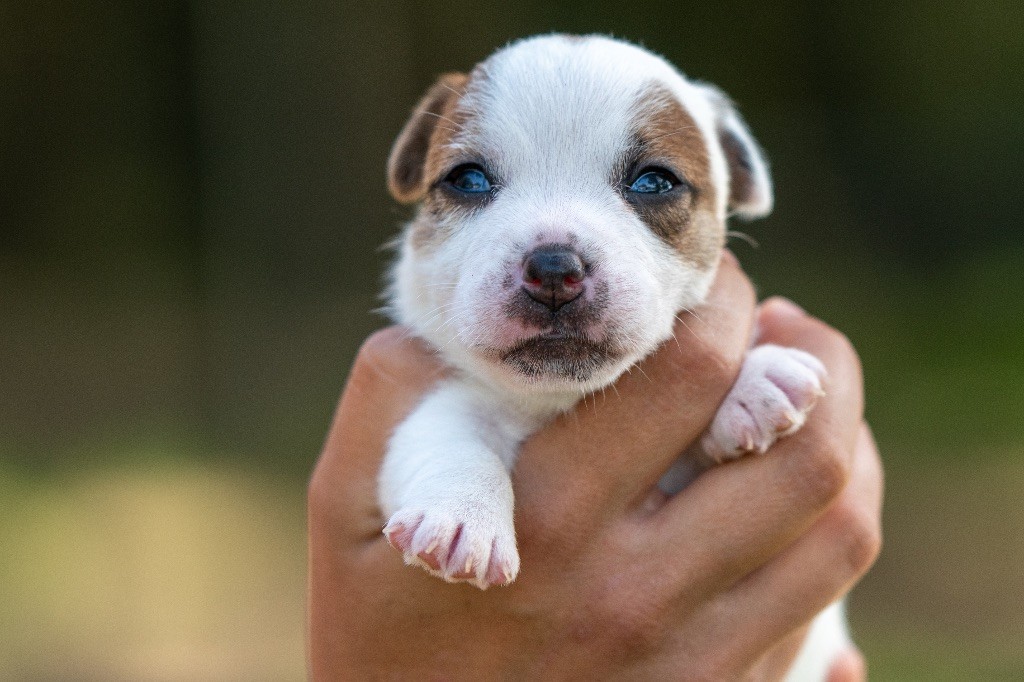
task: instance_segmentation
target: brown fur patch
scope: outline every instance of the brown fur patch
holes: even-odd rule
[[[480,77],[476,69],[472,75],[452,73],[442,75],[422,99],[393,146],[389,161],[388,178],[390,191],[397,200],[404,203],[425,202],[410,227],[413,246],[419,250],[439,242],[444,233],[443,225],[468,208],[456,197],[432,187],[450,167],[455,160],[452,154],[452,142],[462,133],[468,114],[460,105],[472,77]]]
[[[716,190],[712,179],[709,154],[703,134],[692,117],[675,97],[663,86],[651,85],[638,103],[631,157],[624,163],[625,171],[634,175],[648,166],[661,167],[672,172],[689,185],[689,189],[681,187],[663,195],[631,196],[629,202],[641,218],[657,236],[675,248],[685,259],[702,268],[712,267],[717,261],[724,242],[724,223],[715,216]],[[623,182],[630,183],[634,177],[627,177]]]
[[[751,200],[756,190],[754,183],[753,172],[750,157],[750,151],[736,135],[726,128],[720,128],[718,132],[720,141],[730,169],[730,189],[729,202],[730,206],[741,205]]]
[[[458,116],[458,103],[464,93],[469,77],[460,73],[443,74],[421,100],[392,147],[388,163],[388,187],[393,197],[401,203],[412,203],[423,198],[427,188],[428,170],[436,154],[436,150],[451,140],[461,129],[462,123]]]

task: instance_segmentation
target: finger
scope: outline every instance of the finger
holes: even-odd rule
[[[754,297],[750,283],[732,259],[723,259],[706,304],[691,314],[681,313],[674,337],[611,388],[584,399],[581,404],[527,441],[523,448],[515,471],[518,504],[524,509],[535,508],[559,519],[599,518],[639,502],[689,442],[702,431],[735,378],[752,329]]]
[[[424,393],[443,375],[444,369],[434,353],[426,344],[410,336],[404,328],[392,327],[375,333],[365,341],[351,370],[322,451],[309,485],[309,505],[341,517],[339,525],[347,532],[374,539],[380,537],[380,513],[377,507],[377,476],[388,439],[399,422],[410,413]]]
[[[649,520],[650,542],[672,538],[678,553],[674,560],[681,578],[692,584],[694,574],[708,577],[710,589],[721,589],[768,560],[804,533],[843,489],[847,481],[862,413],[862,380],[859,360],[846,338],[823,323],[798,311],[791,313],[771,309],[761,316],[761,341],[807,350],[824,363],[829,374],[824,395],[799,432],[776,443],[763,455],[753,455],[706,471],[682,494],[675,496]]]
[[[786,633],[805,624],[827,606],[841,598],[870,567],[878,556],[881,542],[881,509],[883,478],[880,460],[869,430],[864,425],[859,432],[850,482],[839,498],[805,535],[770,561],[739,582],[719,597],[720,608],[736,617],[757,617],[763,626],[753,631],[738,632],[731,642],[740,651],[756,652]]]

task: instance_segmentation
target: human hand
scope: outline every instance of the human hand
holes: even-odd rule
[[[514,473],[517,533],[523,569],[513,585],[481,592],[469,586],[447,584],[406,566],[380,533],[383,522],[377,504],[376,476],[389,434],[444,371],[427,347],[392,328],[369,339],[355,364],[310,487],[310,671],[315,680],[379,676],[467,678],[659,677],[775,679],[782,676],[798,651],[808,620],[848,590],[878,554],[880,469],[871,438],[861,421],[861,380],[857,358],[843,336],[777,301],[766,304],[760,314],[761,340],[808,349],[826,364],[832,381],[802,432],[776,444],[768,453],[709,470],[677,497],[665,499],[653,491],[662,472],[705,428],[736,375],[748,341],[755,308],[751,287],[732,260],[725,260],[707,304],[695,315],[682,315],[676,338],[609,390],[587,400],[525,443]]]

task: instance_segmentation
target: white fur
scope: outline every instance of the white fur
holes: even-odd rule
[[[786,682],[817,682],[826,680],[830,665],[839,654],[852,648],[853,644],[847,631],[843,602],[837,602],[828,607],[818,615],[812,623],[802,648],[785,678]]]
[[[510,474],[520,442],[559,412],[570,409],[585,393],[607,386],[671,335],[677,312],[702,303],[715,273],[688,263],[657,237],[623,201],[609,182],[609,172],[624,149],[642,89],[653,81],[673,94],[695,121],[706,145],[715,192],[714,218],[722,225],[726,217],[730,169],[716,136],[723,125],[751,147],[755,191],[749,202],[732,210],[751,217],[771,210],[771,187],[766,165],[743,124],[723,96],[708,86],[689,82],[663,60],[635,46],[601,37],[577,39],[548,35],[515,43],[484,61],[459,105],[468,113],[452,144],[485,159],[499,186],[500,199],[478,210],[437,218],[447,237],[439,244],[417,247],[411,229],[402,241],[391,290],[394,317],[435,346],[458,374],[431,392],[394,433],[380,475],[380,501],[389,522],[384,531],[408,561],[450,581],[467,581],[481,588],[513,581],[518,571]],[[507,280],[533,246],[570,241],[596,265],[594,276],[611,290],[602,315],[580,331],[590,340],[611,342],[621,353],[582,381],[551,375],[527,377],[494,358],[496,353],[538,333],[501,313],[508,298]],[[752,350],[737,382],[702,442],[709,455],[719,459],[766,450],[777,437],[798,429],[820,391],[823,369],[816,359],[794,350],[763,346]],[[803,656],[812,662],[827,663],[846,638],[841,619],[830,610],[810,639],[817,649]],[[678,489],[693,472],[692,463],[682,463],[666,486]]]
[[[402,455],[386,457],[381,473],[382,507],[394,511],[384,532],[391,535],[401,528],[414,534],[406,557],[410,563],[416,563],[450,581],[460,573],[483,590],[487,587],[489,566],[502,584],[515,578],[519,567],[513,522],[513,495],[508,472],[515,458],[515,446],[538,425],[534,418],[513,412],[491,392],[461,381],[447,381],[432,392],[396,431],[390,442],[391,452]],[[455,552],[441,556],[436,572],[418,556],[452,544],[456,531],[461,533]]]

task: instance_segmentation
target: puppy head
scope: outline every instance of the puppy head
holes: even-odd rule
[[[388,187],[397,201],[421,204],[402,241],[390,295],[395,317],[442,350],[449,362],[512,387],[557,391],[590,391],[607,384],[670,336],[677,312],[701,303],[713,277],[724,239],[727,212],[755,218],[771,211],[772,191],[765,161],[728,99],[710,86],[689,82],[661,59],[635,46],[602,37],[545,36],[517,42],[491,56],[468,75],[446,74],[428,91],[395,143],[388,165]]]

